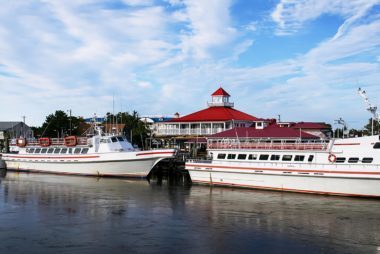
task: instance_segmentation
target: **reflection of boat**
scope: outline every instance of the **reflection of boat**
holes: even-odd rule
[[[328,142],[299,140],[239,138],[231,139],[208,139],[208,152],[212,160],[188,160],[185,167],[189,172],[193,182],[203,184],[231,186],[284,191],[349,196],[357,196],[380,197],[380,135],[374,136],[331,140]]]
[[[2,157],[6,164],[7,169],[12,170],[49,173],[68,174],[106,176],[133,177],[146,177],[150,171],[161,159],[174,157],[175,149],[167,149],[143,151],[136,149],[122,136],[104,135],[98,127],[98,134],[90,138],[78,138],[71,136],[64,139],[57,139],[41,138],[32,142],[25,139],[17,139],[14,145],[18,147],[18,153],[3,154]]]

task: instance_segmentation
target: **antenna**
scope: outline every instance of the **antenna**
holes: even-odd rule
[[[374,133],[374,120],[378,121],[380,124],[380,115],[377,111],[377,106],[372,105],[369,100],[365,90],[362,90],[359,86],[358,90],[358,94],[363,98],[365,103],[366,103],[366,110],[372,114],[371,123],[372,121],[372,136]]]

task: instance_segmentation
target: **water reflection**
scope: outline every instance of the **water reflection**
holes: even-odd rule
[[[166,181],[158,182],[152,181],[83,177],[17,173],[9,173],[0,179],[0,252],[26,252],[30,253],[53,252],[75,252],[102,253],[109,251],[116,253],[192,253],[196,252],[221,253],[237,252],[242,253],[263,252],[286,253],[380,253],[377,249],[380,244],[380,201],[367,199],[338,198],[297,194],[182,185],[176,185]]]

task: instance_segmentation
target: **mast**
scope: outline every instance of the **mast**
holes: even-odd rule
[[[367,107],[366,110],[372,114],[371,121],[372,136],[374,133],[374,120],[378,121],[379,124],[380,122],[380,115],[377,111],[377,106],[372,105],[370,102],[365,90],[362,90],[359,86],[358,90],[358,94],[363,98],[365,103]]]

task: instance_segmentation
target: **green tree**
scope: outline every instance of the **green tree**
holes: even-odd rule
[[[150,131],[144,123],[140,119],[140,117],[137,111],[133,111],[130,115],[128,112],[119,112],[115,115],[108,113],[106,115],[105,123],[112,124],[114,123],[125,124],[123,131],[123,133],[131,142],[139,147],[143,148],[146,138],[150,136]]]
[[[83,128],[81,128],[84,122],[84,118],[79,118],[74,116],[70,117],[62,110],[58,110],[54,113],[47,116],[45,121],[40,128],[36,129],[35,132],[36,132],[35,136],[41,136],[54,138],[55,137],[63,137],[69,135],[74,135],[78,136],[82,134],[81,132]]]
[[[372,119],[371,117],[368,121],[368,124],[364,126],[364,131],[363,129],[364,135],[371,135],[372,133]],[[379,130],[380,132],[380,125],[378,121],[374,120],[373,123],[373,134],[375,135],[380,133]]]

